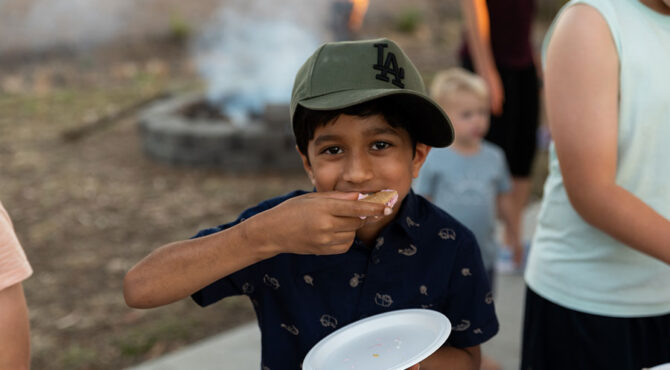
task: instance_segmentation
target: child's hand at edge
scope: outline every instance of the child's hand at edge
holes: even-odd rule
[[[512,254],[514,264],[516,268],[521,268],[523,264],[524,254],[524,249],[521,241],[519,238],[517,233],[511,233],[506,229],[505,236],[505,240],[506,248],[508,248]]]
[[[385,215],[385,205],[357,201],[359,193],[355,192],[332,192],[311,193],[289,199],[273,208],[252,217],[241,224],[246,224],[246,237],[256,245],[267,249],[269,254],[274,255],[284,253],[325,255],[345,253],[353,242],[357,230],[367,223],[375,222]]]

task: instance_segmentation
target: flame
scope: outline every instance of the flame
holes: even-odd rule
[[[369,5],[369,0],[349,0],[353,5],[349,19],[348,26],[351,31],[358,31],[361,27],[366,13]]]

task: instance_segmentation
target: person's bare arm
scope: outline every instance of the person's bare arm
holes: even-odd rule
[[[481,355],[480,345],[464,348],[451,347],[449,346],[442,347],[425,360],[421,362],[420,367],[421,370],[440,370],[444,369],[465,370],[476,370],[480,369]]]
[[[372,217],[362,220],[360,216],[383,216],[385,207],[380,204],[356,201],[358,193],[312,193],[290,199],[269,210],[258,214],[233,227],[205,237],[171,243],[157,249],[134,266],[126,275],[124,281],[124,297],[129,307],[148,308],[168,304],[186,297],[215,281],[260,261],[281,253],[314,254],[334,254],[346,252],[353,241],[356,230],[366,222],[373,222]]]
[[[485,0],[461,0],[461,7],[467,35],[468,46],[475,70],[486,82],[488,87],[491,107],[491,112],[495,115],[501,115],[503,110],[504,94],[503,85],[493,56],[490,39],[490,26],[488,8]]]
[[[0,291],[0,370],[21,370],[30,368],[30,349],[28,312],[22,286],[20,282]]]
[[[547,102],[547,113],[568,197],[575,210],[589,223],[627,245],[651,256],[670,264],[670,222],[634,195],[616,184],[618,124],[618,58],[615,46],[605,21],[595,9],[585,5],[576,5],[566,10],[559,20],[547,51],[545,78],[545,90]]]

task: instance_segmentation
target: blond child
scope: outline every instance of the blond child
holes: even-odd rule
[[[511,186],[510,177],[503,151],[493,144],[483,140],[489,128],[489,95],[484,79],[461,68],[453,68],[438,73],[431,86],[430,93],[432,98],[441,105],[451,119],[455,134],[454,143],[448,148],[436,148],[429,154],[421,173],[415,184],[416,191],[430,200],[456,218],[473,232],[481,249],[482,258],[492,288],[494,283],[494,266],[499,249],[495,236],[496,215],[500,215],[505,223],[507,244],[513,247],[515,263],[520,266],[522,251],[518,236],[518,231],[512,217],[512,201],[509,191]],[[487,356],[482,358],[482,369],[498,369],[499,365]]]
[[[505,226],[505,243],[513,249],[515,260],[519,266],[522,255],[522,250],[517,228],[511,217],[510,178],[504,155],[501,149],[483,139],[489,127],[488,91],[485,83],[479,76],[460,68],[453,68],[441,72],[434,78],[430,91],[431,97],[441,105],[451,119],[455,133],[455,142],[448,148],[436,148],[431,152],[415,185],[417,193],[424,195],[468,227],[475,235],[480,246],[485,267],[492,285],[494,265],[499,249],[498,243],[495,239],[495,224],[497,215],[501,217]]]

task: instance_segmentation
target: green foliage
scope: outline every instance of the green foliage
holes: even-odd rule
[[[413,33],[419,26],[423,20],[423,16],[420,10],[415,8],[406,8],[396,17],[395,28],[399,31],[406,33]]]
[[[192,29],[190,25],[181,15],[177,13],[173,13],[170,18],[169,27],[169,32],[170,38],[177,42],[183,42],[187,40],[190,36],[192,32]]]
[[[115,339],[114,344],[119,350],[122,356],[129,357],[135,357],[143,355],[149,351],[159,340],[164,341],[171,341],[186,340],[189,334],[189,330],[194,323],[186,321],[173,317],[166,317],[159,321],[151,323],[151,325],[145,325],[135,328],[122,337]]]
[[[62,368],[69,369],[75,369],[87,367],[89,365],[93,365],[96,361],[98,355],[96,351],[92,349],[81,346],[77,344],[73,344],[68,347],[63,353],[59,361]]]
[[[552,21],[557,14],[560,9],[568,0],[542,0],[538,2],[537,7],[538,8],[536,13],[537,19],[543,21],[548,22]]]

